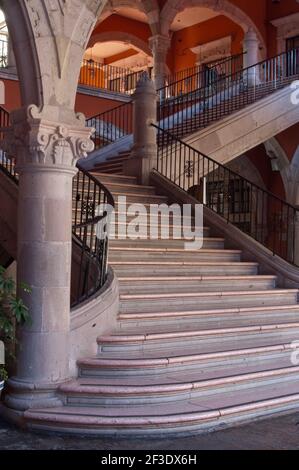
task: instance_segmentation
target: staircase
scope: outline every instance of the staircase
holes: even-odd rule
[[[231,58],[228,62],[229,68],[223,75],[212,77],[207,81],[205,73],[193,74],[165,87],[158,91],[160,98],[157,109],[157,120],[159,127],[170,132],[177,138],[184,139],[185,142],[220,162],[225,163],[275,136],[299,122],[299,107],[292,104],[291,97],[293,91],[289,85],[299,79],[299,49],[297,48],[261,62],[245,69],[241,69],[241,63],[234,64]],[[112,110],[89,119],[87,124],[96,129],[95,139],[96,150],[92,155],[90,162],[105,157],[108,170],[116,157],[115,164],[119,163],[118,151],[127,151],[133,144],[132,103],[128,103]],[[121,170],[115,166],[114,171]]]
[[[117,156],[112,158],[112,157],[106,159],[108,160],[105,161],[100,163],[96,163],[94,166],[94,170],[102,174],[106,173],[109,174],[115,174],[115,173],[120,175],[123,174],[123,165],[128,159],[130,155],[130,152],[124,151],[126,152],[120,152]]]
[[[159,221],[159,240],[110,240],[109,261],[118,278],[120,289],[120,306],[117,329],[108,335],[98,337],[98,354],[93,357],[83,357],[78,362],[78,378],[63,385],[59,391],[63,406],[47,409],[32,409],[25,412],[24,421],[30,429],[96,435],[160,435],[206,431],[297,409],[299,405],[299,367],[291,365],[291,343],[299,338],[298,289],[279,289],[274,275],[259,275],[259,265],[254,262],[246,262],[240,249],[227,249],[225,239],[214,237],[209,227],[204,227],[204,248],[197,251],[185,251],[183,241],[174,237],[170,240],[160,239],[163,221]],[[128,196],[128,202],[159,203],[166,202],[165,196],[160,196],[154,187],[138,186],[135,178],[118,174],[100,173],[96,171],[92,174],[110,190],[116,201],[118,195]],[[173,216],[172,227],[180,225],[181,219]],[[116,205],[116,211],[120,217],[120,207]]]

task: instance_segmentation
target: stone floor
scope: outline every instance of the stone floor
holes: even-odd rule
[[[124,440],[75,437],[65,437],[54,435],[40,435],[22,431],[6,423],[0,418],[0,450],[116,450],[234,450],[292,450],[299,449],[299,413],[269,419],[253,423],[208,434],[184,438],[169,438],[153,440],[148,439],[144,440]]]

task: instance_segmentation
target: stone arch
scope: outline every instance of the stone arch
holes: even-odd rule
[[[159,16],[159,8],[157,0],[108,0],[101,16],[100,22],[102,22],[116,11],[118,7],[127,7],[136,9],[146,14],[148,18],[148,22],[152,32],[152,34],[156,34],[158,32]]]
[[[84,53],[95,23],[107,0],[67,0],[56,0],[52,3],[48,0],[1,0],[0,5],[6,17],[7,24],[15,55],[21,89],[22,105],[27,106],[33,103],[40,108],[63,108],[65,117],[73,114],[77,86],[77,82]],[[58,119],[62,117],[51,114],[51,119]]]
[[[188,7],[205,7],[217,12],[226,16],[241,26],[245,33],[250,29],[254,30],[260,42],[260,46],[266,49],[264,38],[254,22],[246,13],[238,7],[234,5],[228,0],[179,0],[175,1],[171,0],[167,0],[161,12],[161,34],[167,35],[169,33],[171,25],[176,15]]]
[[[146,42],[134,35],[126,32],[114,31],[105,32],[96,34],[97,35],[92,36],[88,44],[88,47],[92,47],[98,42],[104,42],[115,41],[126,42],[131,45],[135,47],[149,56],[153,56],[151,50],[149,46]]]

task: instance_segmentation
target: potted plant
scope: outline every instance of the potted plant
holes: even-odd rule
[[[18,298],[16,294],[16,283],[12,278],[5,275],[5,269],[0,266],[0,341],[4,344],[6,356],[11,360],[14,358],[14,352],[16,341],[16,326],[28,322],[30,318],[28,309],[22,299]],[[8,372],[4,364],[0,364],[0,397],[6,380],[8,379]],[[24,284],[20,284],[20,289],[27,293],[30,293],[30,288]]]

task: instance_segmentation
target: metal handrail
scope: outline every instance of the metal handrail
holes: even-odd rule
[[[270,250],[276,255],[295,265],[295,246],[296,224],[299,219],[299,210],[295,207],[269,191],[263,188],[187,144],[169,132],[156,125],[152,124],[157,130],[158,147],[156,169],[159,173],[176,185],[194,196],[216,213]]]
[[[168,83],[161,88],[157,90],[160,100],[173,99],[195,90],[204,86],[210,85],[219,79],[219,72],[221,72],[221,78],[225,77],[229,75],[234,71],[243,69],[243,63],[245,52],[225,58],[223,59],[214,61],[208,64],[199,65],[194,67],[177,72],[174,76],[169,76],[165,79]],[[187,72],[186,76],[177,80],[174,78],[183,74],[186,70]]]
[[[172,134],[179,138],[206,127],[212,123],[238,110],[263,98],[273,92],[286,86],[299,76],[299,47],[241,70],[224,78],[217,80],[211,85],[203,87],[169,101],[159,102],[158,107],[158,121],[163,128],[171,130]]]
[[[92,139],[93,139],[95,145],[95,149],[99,149],[108,145],[133,132],[133,104],[132,101],[125,103],[106,111],[91,117],[86,120],[86,125],[95,129],[95,132]]]

